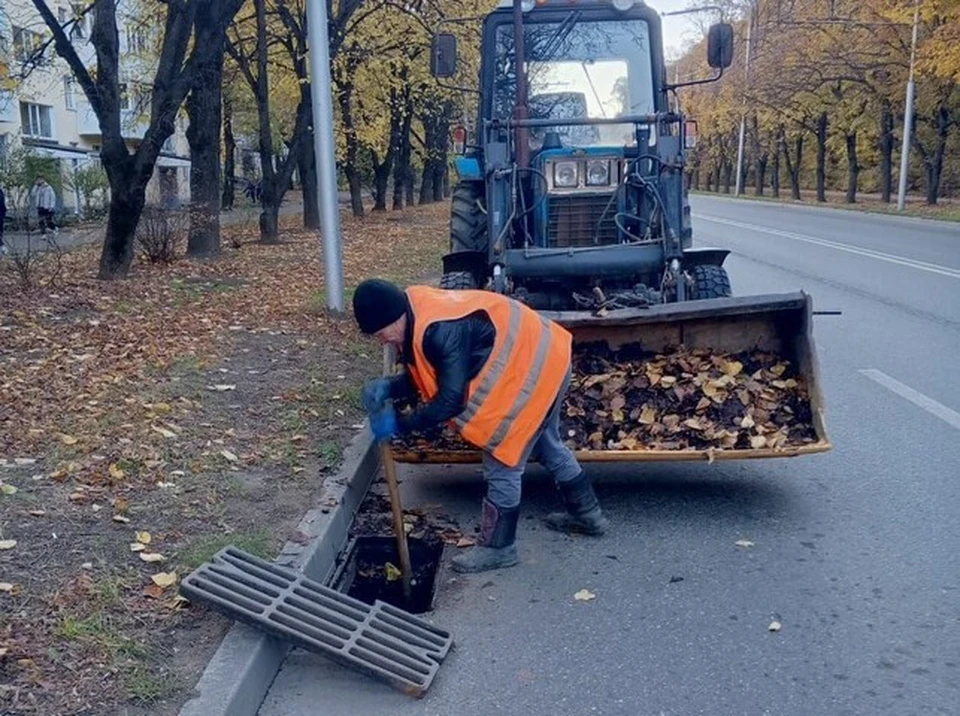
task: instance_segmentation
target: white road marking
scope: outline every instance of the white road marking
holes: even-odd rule
[[[876,382],[954,427],[960,430],[960,413],[917,391],[876,369],[861,369],[860,373]]]
[[[765,233],[838,250],[912,268],[953,278],[960,279],[960,269],[952,268],[860,247],[856,247],[807,235],[751,224],[694,213],[695,217],[712,222]]]

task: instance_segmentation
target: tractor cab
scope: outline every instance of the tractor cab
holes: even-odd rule
[[[670,110],[663,53],[660,16],[640,0],[506,0],[484,19],[481,44],[480,99],[475,146],[456,161],[459,180],[453,198],[450,254],[444,259],[445,285],[452,288],[482,287],[517,296],[537,308],[565,310],[590,307],[600,297],[617,294],[636,305],[697,297],[697,285],[719,287],[720,295],[730,294],[722,264],[726,251],[693,249],[689,207],[683,182],[684,126],[682,114]],[[432,70],[438,78],[455,73],[456,42],[452,35],[437,35],[432,50]],[[711,64],[721,71],[732,59],[732,28],[720,23],[710,30]]]

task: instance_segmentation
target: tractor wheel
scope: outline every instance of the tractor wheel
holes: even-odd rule
[[[472,273],[465,271],[458,271],[444,274],[441,278],[439,287],[448,290],[471,290],[477,288],[476,281]]]
[[[466,251],[487,251],[488,243],[486,218],[483,207],[485,200],[482,183],[474,182],[462,182],[455,187],[452,198],[450,226],[451,253]]]
[[[727,297],[732,296],[732,291],[729,277],[724,267],[713,265],[697,265],[691,268],[694,282],[692,299],[703,299]]]

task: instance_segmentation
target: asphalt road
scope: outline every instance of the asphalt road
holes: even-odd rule
[[[701,197],[693,201],[698,242],[732,248],[728,264],[736,294],[807,290],[818,308],[843,310],[843,316],[815,319],[834,452],[805,458],[736,463],[627,466],[591,470],[613,527],[603,539],[567,538],[540,528],[537,518],[554,505],[552,490],[537,471],[526,485],[519,544],[523,564],[510,570],[464,578],[443,572],[432,620],[454,632],[457,643],[429,693],[419,701],[301,651],[290,655],[260,710],[261,716],[472,715],[724,715],[957,714],[960,705],[960,225]],[[475,468],[405,469],[404,496],[408,504],[437,502],[469,524],[483,490]],[[572,595],[585,587],[597,597],[580,603]],[[783,623],[781,632],[767,631],[773,620]],[[755,543],[750,549],[735,546],[741,538]]]

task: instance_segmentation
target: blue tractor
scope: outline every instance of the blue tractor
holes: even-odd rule
[[[444,288],[484,288],[517,297],[537,309],[556,311],[617,308],[730,296],[730,283],[723,263],[729,251],[692,247],[692,228],[683,172],[689,125],[671,97],[682,84],[668,82],[663,52],[660,15],[640,0],[506,0],[483,19],[478,119],[472,144],[456,161],[458,180],[452,198],[450,253],[444,257]],[[716,75],[689,84],[716,81],[733,61],[733,28],[722,21],[708,30],[708,60]],[[439,78],[454,76],[457,64],[456,35],[438,33],[432,42],[431,71]]]

